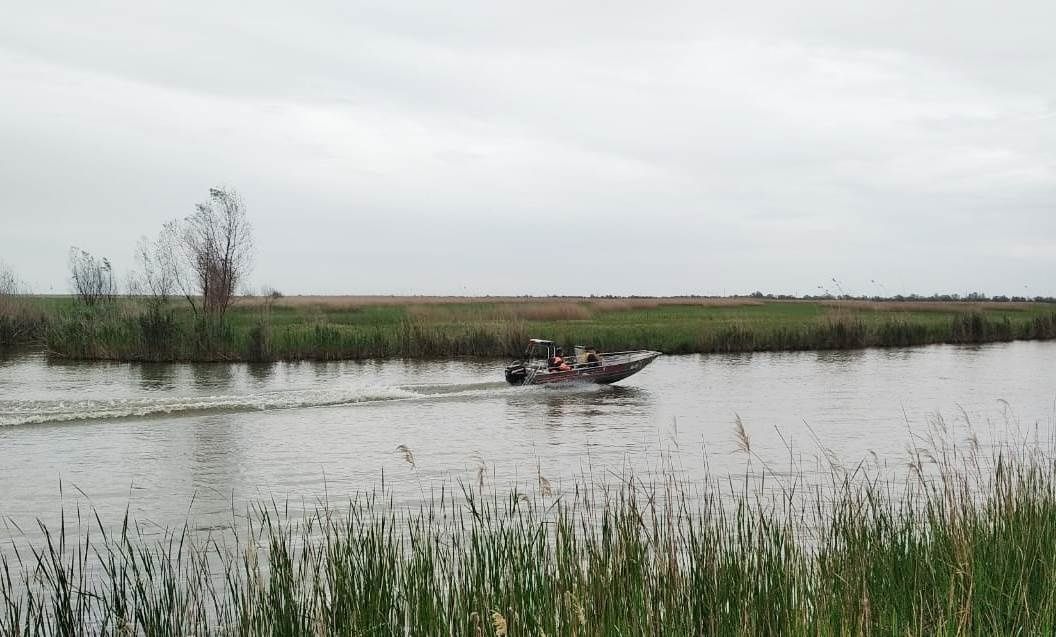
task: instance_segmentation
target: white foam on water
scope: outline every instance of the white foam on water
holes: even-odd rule
[[[547,391],[544,387],[512,388],[501,382],[461,384],[420,384],[385,387],[338,388],[287,391],[242,395],[125,398],[109,400],[42,400],[0,401],[0,427],[36,424],[166,416],[194,415],[216,412],[238,412],[369,404],[387,401],[448,400],[486,398],[512,391]]]
[[[48,401],[0,401],[0,426],[5,426],[89,420],[115,419],[161,415],[190,415],[209,412],[269,410],[327,406],[414,398],[418,394],[396,387],[390,387],[341,390],[309,390],[242,395],[226,395],[160,398],[156,397],[102,400]]]

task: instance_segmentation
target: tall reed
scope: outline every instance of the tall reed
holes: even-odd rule
[[[357,496],[343,506],[320,505],[304,518],[288,516],[274,503],[255,508],[247,526],[232,534],[204,536],[180,528],[159,539],[143,536],[129,516],[115,529],[78,511],[55,528],[41,527],[42,540],[3,557],[0,566],[0,633],[15,635],[74,634],[389,635],[642,635],[1051,634],[1056,628],[1056,465],[1047,453],[999,450],[983,461],[977,447],[962,456],[935,447],[911,467],[910,482],[834,470],[828,481],[798,494],[789,488],[723,487],[721,480],[686,481],[675,472],[649,477],[630,474],[601,483],[586,478],[527,494],[516,489],[504,495],[464,485],[454,493],[440,488],[420,510],[400,509],[378,492]]]
[[[46,326],[46,316],[39,306],[28,297],[19,295],[5,293],[0,289],[0,348],[8,347],[35,342],[43,338]]]

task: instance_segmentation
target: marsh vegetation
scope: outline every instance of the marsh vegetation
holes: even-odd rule
[[[0,351],[7,347],[23,343],[41,340],[45,334],[46,320],[43,305],[36,299],[30,297],[26,286],[12,269],[0,261]]]
[[[973,439],[960,449],[939,442],[910,453],[907,478],[831,465],[827,477],[807,481],[797,469],[773,471],[753,455],[749,436],[738,430],[746,469],[741,479],[689,479],[670,465],[656,474],[583,478],[557,485],[538,474],[530,487],[501,492],[475,482],[447,490],[437,486],[420,509],[399,508],[386,498],[383,486],[340,505],[323,501],[304,518],[273,502],[256,507],[235,532],[197,532],[192,523],[159,536],[145,534],[132,518],[112,527],[87,511],[69,511],[55,528],[42,527],[43,540],[4,557],[0,575],[0,633],[16,635],[107,633],[112,634],[519,635],[856,634],[1042,634],[1056,630],[1056,471],[1049,446],[1033,444],[984,452]],[[397,449],[413,472],[413,450]]]
[[[521,352],[528,336],[545,336],[567,345],[582,344],[609,350],[648,348],[670,354],[822,349],[851,349],[876,346],[907,346],[937,343],[974,343],[1056,337],[1056,307],[1041,303],[924,303],[848,301],[765,301],[748,299],[465,299],[283,297],[275,295],[236,298],[220,320],[204,320],[182,303],[137,296],[90,307],[67,298],[31,299],[35,311],[47,318],[39,338],[52,356],[73,359],[148,360],[329,360],[394,357],[511,356]]]

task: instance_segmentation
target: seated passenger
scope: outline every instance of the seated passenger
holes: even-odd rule
[[[548,371],[568,371],[572,368],[564,361],[563,354],[563,349],[558,348],[554,356],[549,359],[548,364]]]
[[[593,348],[589,348],[586,358],[586,361],[590,367],[598,367],[601,363],[601,355]]]

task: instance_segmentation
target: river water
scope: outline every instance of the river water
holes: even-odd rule
[[[852,465],[862,459],[896,472],[907,465],[909,444],[919,445],[941,416],[949,439],[960,445],[972,435],[985,441],[1015,440],[1029,435],[1051,440],[1056,419],[1056,342],[1019,342],[968,347],[950,346],[834,352],[766,353],[664,357],[618,385],[562,388],[509,388],[502,380],[502,361],[281,363],[268,365],[210,364],[55,363],[33,354],[0,360],[0,538],[34,534],[35,520],[56,521],[61,507],[95,507],[104,519],[118,522],[126,508],[142,523],[171,528],[190,520],[199,528],[224,528],[247,503],[274,499],[281,506],[310,507],[323,498],[338,503],[359,492],[384,486],[397,503],[416,504],[443,485],[478,482],[482,465],[486,482],[496,486],[534,485],[540,473],[558,490],[579,475],[609,476],[655,468],[664,457],[689,478],[744,473],[748,459],[736,436],[736,420],[742,421],[756,465],[809,467],[825,456]]]

